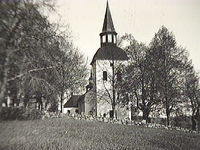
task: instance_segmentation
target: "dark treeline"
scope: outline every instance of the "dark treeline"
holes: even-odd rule
[[[128,101],[132,101],[134,105],[136,111],[139,110],[143,112],[143,119],[150,121],[149,116],[155,114],[165,114],[167,118],[166,121],[166,125],[170,125],[170,117],[172,114],[187,115],[183,113],[190,111],[191,118],[193,130],[195,128],[196,124],[198,124],[200,116],[199,109],[200,111],[200,93],[199,76],[195,71],[191,61],[188,57],[188,51],[177,44],[174,34],[167,29],[166,27],[162,26],[152,39],[151,43],[147,47],[145,44],[137,42],[131,34],[127,34],[121,37],[119,41],[119,45],[125,49],[130,59],[127,64],[123,68],[123,80],[118,87],[121,92],[123,97],[125,97],[121,100],[127,104]]]
[[[11,1],[0,1],[0,76],[0,108],[4,102],[7,106],[7,97],[11,97],[12,105],[18,105],[21,100],[26,108],[31,99],[35,99],[41,109],[45,107],[43,105],[45,100],[45,105],[50,104],[55,109],[57,109],[58,102],[62,102],[71,91],[79,91],[85,84],[85,77],[87,74],[86,64],[83,57],[73,45],[72,41],[69,37],[69,32],[60,32],[58,24],[50,23],[47,16],[43,15],[42,10],[54,11],[53,6],[51,4],[41,0],[37,1],[27,0],[15,0]]]

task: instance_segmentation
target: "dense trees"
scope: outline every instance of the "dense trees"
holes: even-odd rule
[[[124,72],[124,79],[121,83],[121,89],[120,89],[124,98],[129,99],[127,100],[133,99],[133,104],[135,104],[137,108],[143,112],[143,119],[149,121],[149,115],[152,110],[158,103],[159,99],[156,96],[157,90],[156,85],[155,74],[152,70],[153,66],[153,63],[150,56],[148,56],[149,50],[147,46],[145,46],[145,44],[137,42],[132,35],[130,35],[126,34],[126,35],[122,37],[122,41],[125,41],[125,49],[129,57],[128,65],[125,67]]]
[[[162,26],[156,34],[149,45],[150,46],[145,46],[145,44],[137,42],[132,35],[127,34],[121,38],[120,42],[121,46],[123,45],[130,59],[129,58],[128,64],[124,66],[123,79],[121,83],[120,88],[122,95],[128,95],[128,97],[124,100],[132,101],[137,108],[143,112],[143,119],[149,121],[149,115],[154,113],[165,114],[166,118],[166,125],[170,125],[170,117],[173,112],[174,115],[177,110],[187,109],[192,110],[192,116],[193,124],[196,124],[198,119],[194,120],[195,117],[199,119],[199,82],[198,77],[194,70],[192,65],[188,59],[187,51],[183,48],[177,45],[175,37],[171,31],[170,33],[166,27]],[[122,96],[122,100],[124,101],[123,97],[127,97],[127,96]]]
[[[193,67],[189,64],[186,70],[185,77],[185,95],[188,100],[189,106],[191,107],[192,113],[191,121],[192,123],[192,129],[195,130],[197,125],[198,126],[200,125],[198,125],[200,122],[199,123],[200,115],[200,91],[199,82],[199,78],[195,72]]]
[[[56,103],[58,95],[59,96],[61,92],[63,96],[68,91],[73,90],[85,83],[84,78],[86,74],[86,70],[83,56],[74,48],[72,41],[63,34],[53,25],[48,20],[40,11],[40,7],[51,7],[48,5],[42,1],[18,0],[19,1],[9,1],[11,2],[0,1],[0,9],[1,13],[0,20],[0,55],[1,59],[0,64],[0,107],[3,101],[4,103],[7,95],[14,101],[13,104],[18,102],[15,100],[23,99],[25,107],[33,97],[39,104],[40,108],[43,108],[42,103],[43,99],[48,103]],[[61,102],[64,99],[62,95]]]
[[[172,111],[175,107],[181,98],[182,91],[183,85],[182,86],[183,80],[182,75],[184,71],[185,67],[185,50],[181,48],[177,47],[175,38],[173,34],[169,32],[167,28],[166,27],[162,27],[155,36],[152,41],[150,45],[150,51],[152,54],[152,61],[154,61],[155,66],[154,70],[157,72],[157,78],[159,81],[157,85],[158,85],[159,92],[165,111],[167,118],[167,125],[169,125],[169,118]]]
[[[59,66],[60,67],[56,68],[58,75],[59,78],[57,80],[57,87],[59,95],[60,101],[60,105],[63,106],[63,101],[67,98],[65,97],[73,92],[80,92],[84,88],[86,84],[87,68],[86,64],[82,55],[79,54],[77,50],[73,48],[73,45],[69,44],[71,45],[64,45],[64,47],[63,48],[61,44],[60,47],[62,47],[64,51],[63,55],[59,57],[58,64],[59,62]],[[64,50],[68,49],[68,51],[67,52]],[[61,108],[61,113],[62,111],[62,106]]]

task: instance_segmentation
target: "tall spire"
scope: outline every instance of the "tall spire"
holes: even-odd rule
[[[111,15],[108,3],[108,0],[107,2],[106,11],[104,20],[102,32],[98,35],[100,35],[100,42],[101,46],[97,51],[94,56],[92,60],[91,65],[93,65],[96,60],[119,60],[123,61],[124,60],[128,60],[127,54],[121,48],[117,47],[117,34],[115,30]]]
[[[103,26],[102,31],[100,34],[101,46],[104,46],[105,44],[109,44],[111,43],[116,45],[116,37],[117,33],[115,31],[114,25],[112,20],[111,13],[109,7],[108,0],[107,3],[105,15]]]
[[[106,10],[103,26],[102,33],[109,32],[115,32],[114,24],[113,23],[110,10],[109,7],[108,0],[107,3]]]

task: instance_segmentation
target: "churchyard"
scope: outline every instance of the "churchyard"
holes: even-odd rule
[[[182,131],[163,129],[165,128],[153,128],[135,125],[127,125],[102,122],[96,120],[84,119],[80,119],[73,117],[65,116],[61,118],[46,118],[42,120],[38,120],[20,121],[17,120],[13,121],[0,121],[0,149],[5,150],[14,150],[18,149],[23,150],[27,149],[32,150],[40,149],[41,150],[55,150],[90,149],[99,150],[116,149],[120,150],[125,149],[139,149],[143,150],[146,149],[151,150],[170,149],[168,150],[176,149],[187,150],[192,149],[196,150],[200,149],[200,135],[195,133],[187,133]]]
[[[177,20],[181,21],[182,15],[191,24],[190,29],[194,28],[192,19],[199,13],[190,14],[183,6],[181,14],[177,13],[170,16],[168,12],[162,13],[165,3],[156,7],[161,9],[153,15],[164,14],[156,19],[149,16],[148,7],[142,7],[136,11],[136,0],[129,9],[134,15],[129,12],[122,17],[123,12],[127,12],[127,8],[117,1],[110,1],[114,16],[112,20],[111,10],[107,0],[106,7],[102,3],[91,4],[84,0],[84,10],[81,11],[82,4],[81,0],[70,5],[73,1],[55,1],[55,4],[45,0],[13,0],[5,1],[1,0],[0,5],[0,135],[0,150],[133,150],[200,150],[200,75],[196,65],[200,65],[190,56],[198,56],[198,42],[194,43],[198,36],[197,23],[194,34],[186,28],[179,29],[185,22],[179,24]],[[105,12],[102,29],[97,24],[100,20],[94,22],[94,18],[103,18]],[[165,16],[172,21],[176,19],[177,27],[173,28],[174,22],[167,24]],[[60,4],[66,14],[62,12],[56,3]],[[181,37],[187,37],[182,42],[179,32],[184,33]],[[137,34],[145,35],[145,39],[140,39]],[[192,11],[199,4],[191,4]],[[119,8],[124,8],[122,12],[118,14]],[[128,2],[123,1],[123,4],[131,6]],[[92,7],[98,8],[99,16],[96,10]],[[125,24],[120,28],[120,22]],[[79,33],[84,36],[76,37]],[[137,21],[136,16],[142,19]],[[136,30],[127,30],[129,27]],[[144,9],[145,12],[137,13]],[[113,22],[116,21],[116,29]],[[92,33],[96,34],[96,40]],[[83,45],[77,45],[80,41]],[[186,11],[188,15],[183,15]],[[172,6],[176,5],[170,2]],[[153,24],[148,21],[152,20]],[[186,2],[185,6],[189,6]]]

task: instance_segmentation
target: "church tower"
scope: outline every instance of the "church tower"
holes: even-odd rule
[[[91,62],[92,70],[93,89],[95,94],[96,94],[95,99],[97,105],[96,112],[97,116],[103,116],[101,115],[113,117],[115,113],[115,107],[117,103],[117,93],[115,87],[116,82],[117,78],[117,74],[118,70],[116,68],[117,64],[122,62],[128,60],[127,54],[121,48],[117,47],[117,33],[115,30],[108,2],[107,3],[106,10],[103,25],[102,31],[100,34],[100,47],[96,52]]]

